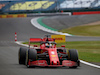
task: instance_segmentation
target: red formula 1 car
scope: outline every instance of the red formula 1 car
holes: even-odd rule
[[[33,67],[37,66],[46,67],[61,67],[65,66],[73,68],[78,68],[76,67],[80,66],[80,62],[78,58],[78,54],[77,50],[73,49],[71,49],[67,51],[67,50],[63,44],[61,47],[62,48],[57,48],[56,45],[55,41],[54,43],[55,40],[51,38],[48,38],[48,35],[47,37],[42,39],[40,38],[30,38],[29,43],[29,48],[21,47],[19,50],[19,64],[23,64],[27,66],[27,67],[31,67],[31,66]],[[40,47],[39,47],[36,45],[32,46],[31,43],[32,42],[41,42],[40,45]]]

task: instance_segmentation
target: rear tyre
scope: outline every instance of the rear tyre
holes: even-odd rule
[[[29,60],[32,61],[36,61],[37,55],[37,51],[34,49],[28,49],[30,50],[26,51],[26,65],[29,69],[30,65],[28,64]],[[34,67],[34,66],[33,65],[33,67]]]
[[[78,54],[77,50],[74,49],[70,49],[68,52],[68,60],[75,61],[73,62],[78,62]],[[77,66],[69,67],[72,68],[77,68],[78,64]]]
[[[29,49],[25,47],[21,47],[19,50],[18,55],[19,60],[19,64],[25,64],[26,55],[26,51]]]

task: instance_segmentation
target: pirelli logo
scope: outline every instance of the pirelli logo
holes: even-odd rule
[[[51,38],[55,39],[55,42],[58,43],[66,42],[66,38],[65,35],[51,35]]]

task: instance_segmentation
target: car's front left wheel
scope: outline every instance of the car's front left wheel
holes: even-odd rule
[[[29,63],[29,59],[31,63],[31,61],[36,61],[37,57],[37,51],[34,49],[28,49],[30,50],[26,51],[26,65],[29,69],[30,65],[27,63]]]

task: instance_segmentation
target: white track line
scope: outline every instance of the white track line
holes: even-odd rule
[[[79,61],[82,63],[93,67],[100,68],[100,66],[93,64],[86,62],[82,60]]]
[[[32,25],[39,29],[40,29],[47,32],[57,34],[69,36],[73,36],[67,33],[65,33],[54,31],[53,31],[42,26],[37,22],[37,19],[41,18],[39,17],[31,19],[31,21]],[[100,66],[93,64],[92,64],[88,62],[86,62],[82,60],[79,61],[82,63],[93,67],[100,68]]]
[[[64,33],[56,31],[53,31],[42,26],[37,22],[37,19],[41,18],[39,17],[31,19],[31,21],[32,25],[41,30],[51,33],[63,35],[69,36],[73,36],[67,33]]]
[[[22,43],[24,42],[20,41],[16,41],[15,43],[19,45],[26,46],[24,47],[29,47],[29,45],[23,44]]]

